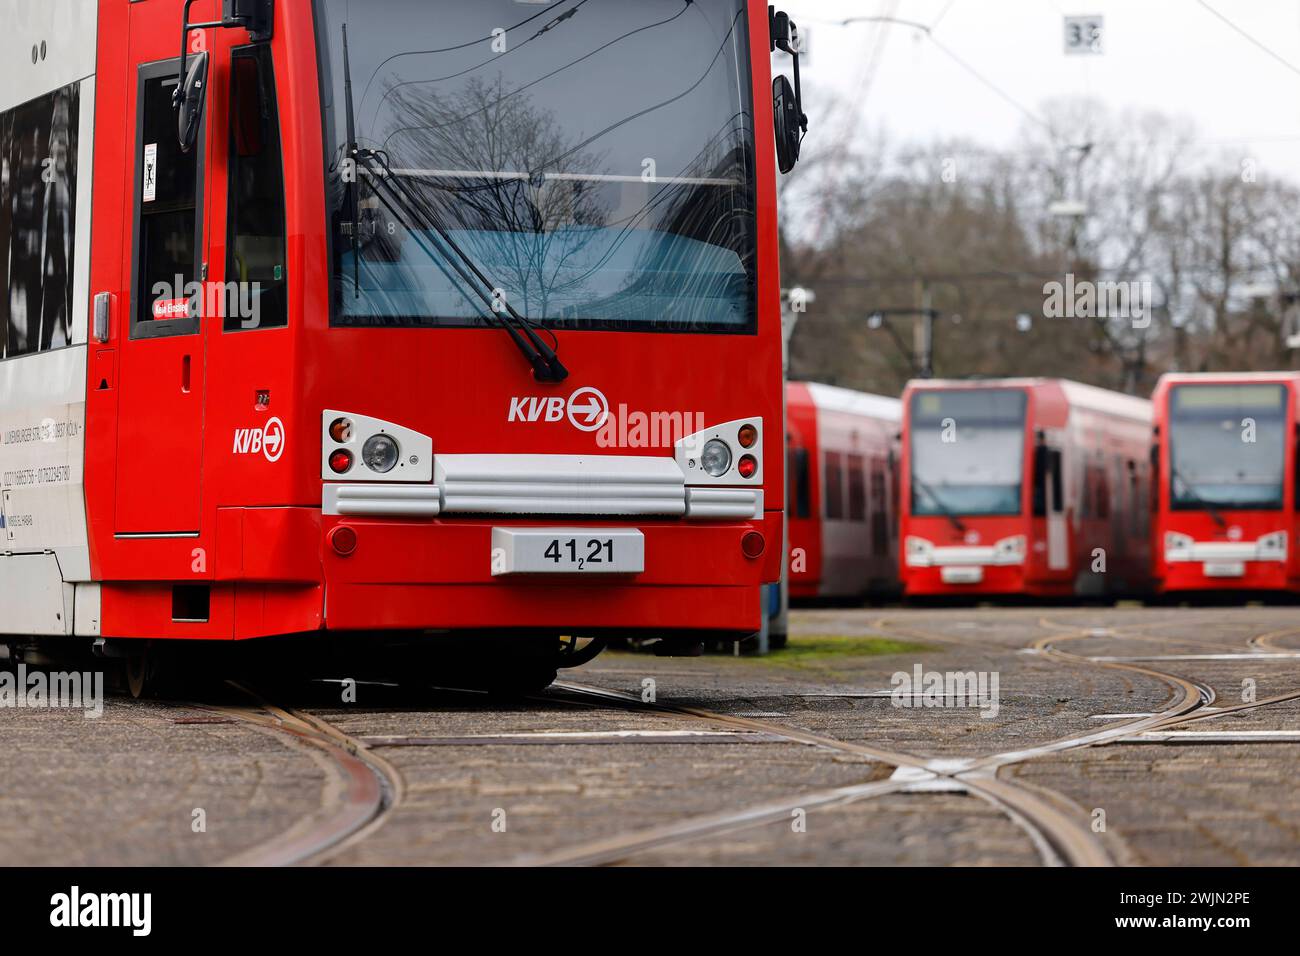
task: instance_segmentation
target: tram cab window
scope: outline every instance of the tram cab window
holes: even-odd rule
[[[1034,448],[1033,472],[1032,514],[1036,517],[1044,517],[1047,513],[1048,490],[1050,485],[1053,514],[1064,511],[1062,471],[1062,455],[1060,450],[1040,444]],[[1086,497],[1086,472],[1084,484]]]
[[[263,44],[233,51],[231,69],[227,280],[236,285],[238,310],[227,308],[223,328],[229,331],[284,327],[288,320],[286,276],[286,226],[283,165],[276,89],[270,49]]]
[[[1052,513],[1061,513],[1065,511],[1064,500],[1064,489],[1062,452],[1056,448],[1049,451],[1049,464],[1052,495]]]
[[[1035,446],[1033,460],[1032,513],[1034,517],[1043,517],[1046,513],[1048,475],[1049,449],[1046,445],[1040,444]]]
[[[136,195],[138,221],[136,235],[136,286],[131,337],[154,337],[197,332],[201,296],[196,295],[201,227],[198,210],[201,206],[200,166],[204,145],[202,128],[194,148],[187,154],[179,147],[172,95],[177,85],[175,65],[158,64],[142,70],[139,102],[141,113],[137,158]]]
[[[789,478],[789,489],[791,496],[791,504],[790,508],[793,518],[808,518],[811,514],[810,479],[810,466],[808,450],[804,448],[790,447],[788,455],[787,471]]]
[[[1300,507],[1300,424],[1297,424],[1293,433],[1293,502],[1295,506]]]

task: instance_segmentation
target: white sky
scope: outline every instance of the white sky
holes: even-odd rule
[[[857,115],[839,114],[835,122],[856,122],[859,133],[882,129],[892,143],[925,142],[959,135],[998,148],[1011,148],[1025,116],[965,70],[920,32],[905,26],[871,23],[841,26],[821,22],[857,16],[887,15],[937,25],[932,36],[1009,96],[1037,114],[1046,98],[1091,95],[1115,108],[1155,109],[1194,120],[1207,146],[1255,160],[1261,172],[1300,180],[1300,0],[1206,0],[1207,4],[1291,64],[1291,69],[1240,35],[1196,0],[799,0],[777,0],[808,33],[811,63],[805,72],[807,108],[815,123],[826,116],[818,92],[831,89],[857,103]],[[1102,14],[1105,19],[1105,51],[1099,56],[1067,56],[1064,52],[1064,15]],[[825,125],[810,132],[804,152],[814,152]]]

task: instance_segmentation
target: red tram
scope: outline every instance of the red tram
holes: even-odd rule
[[[912,381],[904,390],[901,516],[902,554],[900,564],[904,593],[910,596],[967,596],[1000,595],[1065,596],[1141,591],[1149,582],[1150,477],[1149,440],[1152,417],[1150,402],[1082,384],[1057,379],[1004,379],[977,381]]]
[[[509,634],[532,640],[545,678],[556,636],[624,631],[739,637],[759,629],[759,585],[779,579],[784,494],[776,178],[795,163],[805,125],[797,87],[770,71],[772,50],[798,51],[792,23],[757,0],[474,0],[0,0],[8,41],[0,72],[0,392],[0,645],[81,636],[138,657],[143,642],[333,633]]]
[[[895,399],[814,383],[790,382],[787,386],[787,456],[789,560],[789,586],[791,599],[848,599],[898,593],[897,466],[898,435],[901,422],[901,403]]]
[[[1300,557],[1293,546],[1297,533],[1297,401],[1300,372],[1165,374],[1154,391],[1155,435],[1150,454],[1158,476],[1153,492],[1155,515],[1152,539],[1156,587],[1162,593],[1212,590],[1289,591],[1300,589]]]

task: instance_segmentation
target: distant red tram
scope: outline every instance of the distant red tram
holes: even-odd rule
[[[903,417],[900,574],[906,596],[1026,595],[1040,597],[1111,594],[1145,590],[1149,581],[1150,478],[1149,443],[1152,415],[1149,401],[1065,380],[1025,378],[977,381],[912,381],[903,394]]]
[[[1158,470],[1152,540],[1156,588],[1165,593],[1216,590],[1290,591],[1300,589],[1300,561],[1293,546],[1297,535],[1297,400],[1300,372],[1168,374],[1161,377],[1154,394],[1155,436],[1150,455]]]
[[[846,599],[897,594],[899,588],[897,554],[897,453],[902,404],[896,399],[815,383],[790,382],[787,386],[787,463],[790,564],[790,595],[792,599]]]

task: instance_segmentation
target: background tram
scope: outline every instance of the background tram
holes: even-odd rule
[[[516,0],[0,0],[0,156],[0,330],[0,641],[22,656],[39,642],[72,637],[139,664],[167,644],[309,634],[408,635],[434,649],[456,634],[503,640],[489,662],[543,685],[567,662],[556,637],[630,631],[737,639],[759,629],[759,585],[779,579],[784,495],[776,177],[793,166],[805,125],[798,89],[770,70],[773,50],[797,51],[790,21],[757,0],[562,0],[544,5]]]
[[[1023,595],[1048,597],[1141,591],[1148,585],[1149,571],[1151,404],[1144,400],[1060,379],[1002,379],[978,381],[912,381],[904,390],[901,516],[902,555],[900,564],[904,593],[909,596]]]
[[[790,597],[795,600],[847,600],[898,594],[897,455],[902,403],[894,399],[816,383],[790,382],[787,386],[787,459]]]
[[[1289,591],[1300,589],[1300,559],[1295,550],[1297,487],[1297,400],[1300,372],[1260,373],[1165,374],[1154,391],[1155,435],[1150,455],[1158,470],[1152,540],[1156,586],[1162,592],[1222,590]]]

